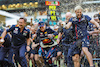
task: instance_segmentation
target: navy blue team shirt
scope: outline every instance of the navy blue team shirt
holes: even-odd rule
[[[67,44],[71,43],[73,39],[72,36],[73,32],[72,34],[72,28],[67,29],[67,31],[64,27],[63,29],[62,42],[63,42]]]
[[[50,28],[46,28],[45,31],[41,31],[39,28],[36,33],[38,35],[36,36],[40,38],[40,41],[44,40],[44,38],[45,40],[47,36],[48,38],[48,34],[52,34],[56,36],[57,35],[59,34]]]
[[[76,32],[74,33],[77,36],[75,37],[77,39],[77,38],[81,38],[90,34],[87,32],[87,25],[90,20],[92,19],[88,15],[82,15],[82,18],[80,19],[77,18],[76,16],[75,18],[72,18],[69,20],[69,22],[72,22],[72,25],[73,25],[73,29]],[[87,22],[81,22],[85,20],[87,20]],[[75,28],[76,28],[76,29]],[[76,33],[77,32],[77,33]]]
[[[88,23],[87,30],[90,31],[94,31],[93,24],[89,22]]]
[[[57,35],[59,34],[50,28],[47,28],[43,31],[42,32],[39,28],[36,33],[38,37],[39,36],[40,37],[41,36],[45,37],[47,34],[52,34]]]
[[[11,38],[9,34],[7,34],[4,39],[5,41],[2,45],[5,47],[10,47],[11,45]],[[0,29],[0,37],[1,35],[2,34],[4,30],[2,29]]]
[[[12,43],[11,45],[11,38],[9,34],[7,34],[4,39],[6,41],[1,45],[4,45],[4,47],[11,47]]]
[[[12,27],[8,29],[7,28],[7,32],[11,32],[12,36],[12,41],[14,46],[18,46],[23,44],[26,43],[26,39],[30,37],[29,36],[30,30],[25,27],[24,28],[22,32],[20,32],[20,27],[19,29],[18,25],[12,25]]]

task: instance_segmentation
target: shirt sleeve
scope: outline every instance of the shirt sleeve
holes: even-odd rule
[[[30,31],[28,30],[27,38],[30,38]]]
[[[89,25],[90,30],[93,31],[94,31],[93,24],[91,22]]]
[[[11,30],[11,32],[15,29],[15,25],[11,25],[13,26],[5,31],[10,32]]]
[[[36,32],[37,36],[40,36],[40,31],[39,28]]]
[[[8,35],[9,34],[7,34],[4,39],[4,40],[7,39]]]
[[[58,28],[58,33],[63,33],[63,27],[59,27],[61,28]]]
[[[71,18],[70,17],[69,22],[72,22],[73,18]]]
[[[54,36],[58,35],[58,33],[50,28],[49,27],[49,31],[52,33],[54,34],[52,35],[56,35]]]
[[[85,17],[87,18],[88,22],[92,19],[87,15]]]

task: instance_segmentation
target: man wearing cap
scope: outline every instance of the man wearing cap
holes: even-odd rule
[[[53,57],[56,57],[58,51],[57,48],[57,41],[56,43],[53,39],[53,37],[57,35],[57,32],[56,32],[50,28],[46,28],[46,27],[45,23],[41,21],[42,22],[39,22],[38,26],[39,24],[39,29],[38,29],[35,37],[34,35],[34,39],[36,36],[39,37],[40,39],[40,45],[42,48],[42,55],[45,61],[45,64],[48,65],[52,65],[54,61],[55,58]],[[50,59],[50,56],[52,60],[48,60]],[[47,61],[48,61],[48,62],[47,63]]]
[[[85,54],[88,61],[90,65],[90,67],[93,67],[93,63],[92,56],[90,52],[88,50],[89,41],[87,37],[89,34],[87,31],[87,24],[88,22],[93,23],[100,31],[100,27],[98,23],[90,18],[88,15],[83,15],[82,12],[82,7],[80,6],[76,6],[75,9],[76,17],[75,18],[71,18],[69,21],[69,23],[64,27],[67,29],[68,29],[72,26],[70,25],[73,25],[74,29],[75,38],[76,40],[81,39],[82,45],[82,49],[84,53]],[[78,45],[79,47],[79,44],[75,44],[73,45]]]
[[[4,41],[4,38],[7,33],[7,32],[11,32],[12,36],[13,50],[13,51],[15,55],[15,60],[17,60],[21,66],[22,67],[27,67],[27,62],[25,56],[25,51],[27,47],[27,52],[28,51],[30,50],[28,50],[30,47],[29,48],[30,43],[29,34],[30,33],[29,28],[28,30],[25,26],[27,21],[25,18],[19,18],[19,20],[18,25],[20,26],[12,25],[12,27],[6,30],[2,33],[2,38]]]

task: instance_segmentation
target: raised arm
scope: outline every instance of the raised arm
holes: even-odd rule
[[[68,22],[65,26],[66,29],[68,29],[72,26],[73,18],[74,17],[70,18]]]
[[[73,22],[68,22],[65,26],[66,29],[69,29],[71,27],[72,23]]]
[[[2,34],[2,39],[4,39],[7,33],[7,32],[11,32],[15,29],[15,25],[12,25],[12,27],[6,30],[4,30],[4,32]]]
[[[96,26],[98,29],[100,27],[99,24],[100,23],[98,23],[94,20],[90,20],[90,22]]]
[[[58,35],[57,42],[59,44],[61,36],[62,36],[62,35],[61,31]]]
[[[4,32],[2,34],[2,38],[4,41],[5,35],[6,37],[7,32],[5,29]]]
[[[0,41],[0,48],[5,41],[4,40],[4,39],[7,33],[6,29],[2,34]]]

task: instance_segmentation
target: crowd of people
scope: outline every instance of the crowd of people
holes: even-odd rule
[[[58,63],[59,61],[59,67],[60,67],[60,60],[58,59],[62,58],[65,59],[61,62],[63,62],[64,65],[62,67],[94,67],[93,60],[93,58],[100,58],[100,41],[99,37],[100,37],[99,33],[100,29],[100,13],[94,15],[94,19],[92,19],[87,15],[83,15],[82,10],[83,10],[81,6],[76,6],[75,8],[75,12],[76,16],[71,16],[73,15],[69,12],[66,13],[66,22],[59,20],[59,25],[54,25],[53,29],[50,28],[49,24],[40,20],[39,23],[35,23],[32,25],[28,25],[26,26],[27,19],[25,18],[19,18],[18,23],[17,25],[13,25],[10,27],[4,28],[6,29],[0,28],[0,67],[54,67],[58,67],[57,61]],[[100,66],[100,62],[99,61],[98,67]],[[31,66],[30,66],[30,62],[32,63]]]

